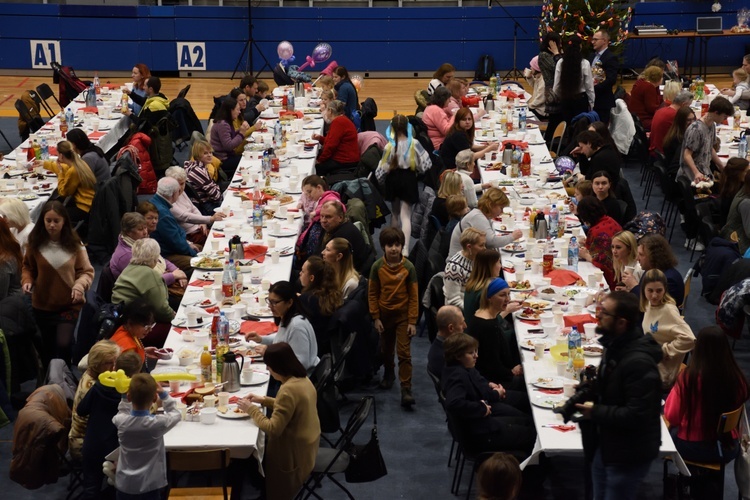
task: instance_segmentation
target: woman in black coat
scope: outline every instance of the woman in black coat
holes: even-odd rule
[[[620,174],[622,159],[619,152],[606,142],[598,133],[587,130],[578,135],[576,139],[578,146],[571,151],[571,155],[575,156],[579,163],[580,172],[588,180],[593,180],[593,174],[602,171],[606,171],[610,176],[612,182],[612,186],[613,193],[616,188],[620,178]]]
[[[474,449],[491,451],[504,450],[530,453],[536,438],[533,422],[529,416],[513,405],[529,405],[520,400],[522,395],[507,391],[500,385],[489,382],[477,372],[474,366],[476,362],[478,342],[474,338],[466,334],[454,334],[445,340],[444,353],[446,364],[442,374],[441,385],[446,398],[445,409],[459,427],[459,432],[472,444]]]

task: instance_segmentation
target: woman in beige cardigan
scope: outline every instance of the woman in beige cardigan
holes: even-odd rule
[[[670,390],[679,374],[681,365],[687,353],[693,349],[695,342],[695,337],[690,327],[681,316],[674,300],[667,291],[667,279],[663,272],[657,269],[651,269],[645,273],[641,281],[641,309],[644,313],[642,326],[645,333],[650,334],[662,346],[663,358],[658,366],[664,390]]]
[[[313,469],[320,439],[320,425],[317,413],[317,396],[315,388],[307,376],[306,370],[298,360],[289,344],[282,342],[268,346],[264,354],[264,360],[272,376],[282,384],[275,398],[252,395],[238,401],[238,406],[252,417],[256,425],[268,435],[268,442],[265,456],[266,488],[266,497],[275,500],[293,499]],[[272,418],[267,418],[258,406],[254,402],[273,409]]]

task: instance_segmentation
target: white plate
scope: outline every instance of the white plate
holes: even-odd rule
[[[204,297],[203,301],[200,302],[194,305],[204,309],[210,308],[216,306],[218,303],[215,301],[211,301],[211,302],[207,304],[203,304],[202,302],[206,300],[211,300],[209,299],[205,299]]]
[[[555,390],[556,389],[563,389],[564,378],[560,377],[540,377],[531,383],[533,386],[538,388]]]
[[[535,339],[526,339],[519,344],[521,348],[526,350],[533,351],[535,350],[534,345],[536,341]],[[545,346],[545,351],[549,351],[554,342],[550,340],[544,340]]]
[[[563,405],[567,398],[561,395],[541,394],[537,394],[531,399],[531,403],[535,406],[546,409],[552,409],[558,406]]]
[[[533,298],[526,299],[523,303],[527,302],[535,304],[542,306],[542,310],[548,310],[552,308],[553,302],[552,302],[545,300]],[[526,307],[528,306],[524,306],[522,307]]]
[[[293,247],[289,248],[290,247],[285,247],[283,248],[288,248],[282,252],[279,253],[280,258],[281,257],[294,255],[295,251]],[[270,251],[266,253],[267,256],[271,256],[271,255]]]
[[[234,409],[238,408],[236,404],[227,405],[228,410],[225,414],[220,411],[217,412],[217,415],[222,418],[229,419],[243,419],[251,417],[249,414],[243,412],[241,413],[235,413]]]
[[[278,231],[269,231],[269,236],[280,238],[297,236],[297,232],[298,231],[287,228],[282,228]]]
[[[247,310],[249,311],[248,312],[251,316],[255,316],[259,318],[273,318],[273,314],[271,312],[269,308],[265,308],[255,309],[251,308]]]
[[[34,194],[21,194],[23,195],[19,195],[18,198],[23,201],[28,201],[33,200],[38,198],[38,195]]]
[[[204,257],[200,256],[195,257],[191,258],[191,265],[194,269],[204,271],[210,271],[219,272],[223,271],[223,263],[221,267],[204,267],[195,265]],[[220,258],[215,260],[221,260]]]
[[[527,124],[526,127],[527,130],[531,130],[538,129],[539,127],[538,125],[534,124]]]
[[[288,187],[283,190],[288,194],[302,194],[302,191],[300,187],[292,188]]]
[[[294,219],[298,219],[302,217],[303,215],[301,211],[297,211],[299,212],[286,212],[289,214],[294,214]],[[278,215],[278,211],[273,214],[276,219],[286,220],[286,216],[282,216]],[[285,190],[287,193],[291,194],[295,194],[294,192],[290,192],[289,190]]]
[[[595,344],[584,344],[583,346],[584,356],[591,357],[602,357],[603,355],[603,349],[601,345],[597,343],[593,343]],[[591,348],[593,347],[600,349],[601,349],[601,352],[598,352],[587,350],[587,348]]]
[[[308,151],[310,152],[305,151],[307,152],[303,152],[298,155],[298,159],[313,159],[317,156],[316,155],[314,151]]]
[[[514,246],[514,244],[509,244],[502,247],[503,251],[511,253],[518,253],[525,252],[527,248],[526,249],[526,245],[520,245]]]
[[[241,382],[240,386],[254,386],[261,385],[269,381],[270,377],[270,374],[262,372],[254,372],[252,382],[247,384]]]

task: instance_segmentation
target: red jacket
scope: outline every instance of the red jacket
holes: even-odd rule
[[[662,101],[662,98],[658,87],[643,79],[639,79],[632,87],[630,101],[628,104],[630,111],[638,116],[646,130],[650,131],[653,118],[655,113]]]
[[[317,162],[322,163],[328,159],[332,159],[341,164],[360,162],[360,154],[356,127],[348,117],[342,115],[335,118],[331,123],[328,133],[321,141],[323,148],[318,158]]]
[[[658,151],[663,152],[663,146],[664,139],[674,120],[677,110],[669,106],[657,110],[653,117],[651,125],[650,144],[649,151],[657,150]]]
[[[591,256],[591,261],[593,265],[603,271],[604,277],[611,289],[614,288],[614,276],[613,259],[611,249],[611,241],[613,236],[622,230],[621,226],[612,218],[605,215],[599,221],[599,222],[590,228],[587,235],[585,245]]]
[[[156,193],[157,181],[154,169],[151,160],[149,150],[151,143],[151,138],[143,132],[138,132],[128,141],[128,146],[132,146],[136,148],[140,162],[138,166],[138,172],[142,179],[142,181],[137,190],[137,194],[152,194]]]

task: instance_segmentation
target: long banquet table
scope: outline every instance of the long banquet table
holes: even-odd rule
[[[489,163],[495,164],[497,160],[479,160],[478,164],[483,182],[495,183],[505,190],[511,202],[501,220],[492,222],[497,231],[510,231],[517,228],[522,230],[524,234],[520,241],[525,245],[538,243],[529,236],[529,224],[525,209],[532,206],[543,210],[555,202],[569,227],[563,239],[555,238],[555,247],[561,255],[555,259],[555,268],[567,269],[567,244],[573,231],[579,232],[580,223],[574,215],[567,213],[566,194],[560,182],[546,183],[548,176],[556,171],[541,133],[536,125],[531,125],[524,131],[503,135],[494,114],[476,122],[481,128],[477,130],[476,143],[510,140],[527,142],[532,161],[532,176],[513,179],[497,170],[486,169]],[[540,379],[573,380],[569,372],[559,378],[556,364],[548,350],[540,359],[536,359],[531,342],[548,341],[551,347],[559,338],[548,338],[543,334],[530,334],[529,329],[541,329],[541,322],[529,322],[519,318],[520,310],[513,319],[536,430],[537,438],[532,454],[522,463],[522,467],[538,463],[540,453],[551,455],[581,455],[583,451],[580,427],[575,425],[567,430],[561,430],[562,417],[550,409],[537,406],[535,402],[545,404],[550,401],[558,403],[567,399],[561,395],[546,394],[532,384]],[[539,290],[549,287],[543,281],[540,250],[527,247],[520,252],[501,251],[506,280],[515,281],[518,277],[508,270],[525,268],[523,279]],[[682,473],[690,474],[678,453],[662,418],[662,437],[660,451],[661,456],[671,456]],[[588,285],[595,285],[588,291],[593,295],[604,281],[600,276],[596,283],[591,280],[596,270],[592,263],[580,261],[577,272]],[[522,300],[528,296],[528,292],[512,292],[511,300]],[[592,357],[587,354],[585,358],[586,364],[598,365],[602,357]],[[567,287],[559,287],[555,299],[567,298],[564,293]],[[569,312],[563,312],[563,317],[573,313],[574,300],[568,304]],[[562,336],[563,325],[557,324],[556,336]],[[582,309],[581,314],[586,311],[586,303],[581,303]],[[588,297],[584,287],[577,287]],[[535,294],[530,300],[539,300]],[[559,306],[554,306],[553,311],[557,311]],[[489,129],[493,135],[486,135]]]

